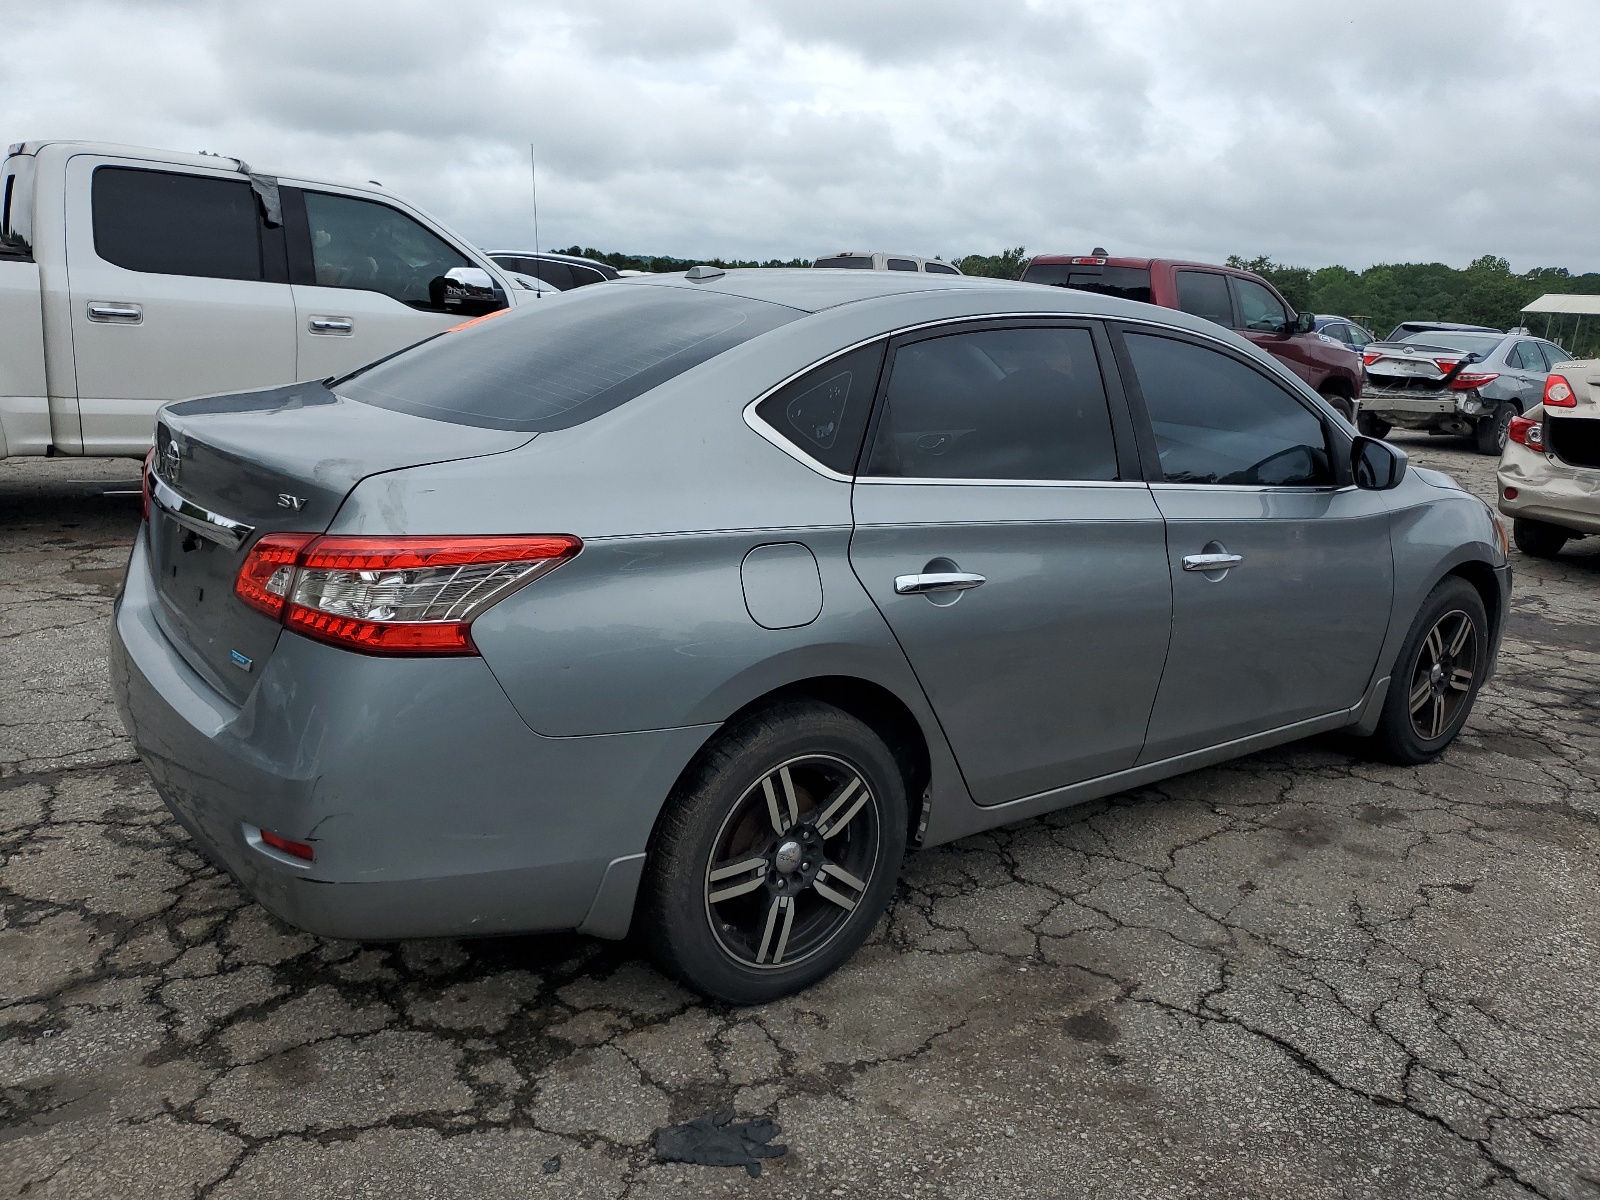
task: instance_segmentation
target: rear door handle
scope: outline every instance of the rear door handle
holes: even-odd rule
[[[91,301],[86,308],[90,321],[99,323],[142,324],[142,307],[136,303]]]
[[[349,317],[333,316],[312,316],[308,322],[308,329],[313,334],[336,335],[349,335],[353,333],[353,319]]]
[[[894,582],[894,589],[897,594],[904,595],[932,594],[954,592],[975,588],[986,582],[986,577],[978,574],[959,572],[942,572],[896,576]]]
[[[1204,553],[1185,556],[1182,561],[1183,570],[1189,572],[1205,572],[1226,570],[1241,565],[1243,561],[1243,555],[1222,552],[1224,553]]]

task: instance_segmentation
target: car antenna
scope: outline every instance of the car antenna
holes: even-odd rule
[[[534,144],[530,142],[530,158],[532,186],[534,240],[534,256],[537,263],[539,252],[538,214],[537,205],[537,163],[536,148]],[[535,293],[536,300],[542,299],[542,286]],[[541,286],[543,281],[541,276],[540,282]]]

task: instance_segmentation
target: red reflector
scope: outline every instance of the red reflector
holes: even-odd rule
[[[291,840],[268,830],[262,829],[259,834],[264,843],[284,853],[309,862],[314,860],[314,848],[307,843]]]
[[[1542,401],[1545,407],[1560,407],[1569,408],[1576,407],[1576,397],[1575,392],[1569,381],[1564,376],[1557,374],[1550,374],[1547,378]]]
[[[1498,377],[1498,373],[1479,373],[1463,372],[1450,381],[1449,388],[1453,390],[1471,390],[1488,384]]]
[[[1514,500],[1519,496],[1519,491],[1516,487],[1508,486],[1503,489],[1504,498]]]
[[[281,616],[292,584],[298,555],[317,535],[308,533],[266,534],[252,547],[236,579],[235,594],[248,605],[275,619]]]
[[[1513,416],[1507,433],[1510,440],[1534,450],[1543,450],[1543,431],[1542,422],[1522,416]],[[1516,488],[1506,488],[1506,495],[1511,498],[1515,498]]]
[[[382,653],[457,654],[471,655],[478,653],[470,638],[468,622],[388,623],[350,618],[316,610],[297,604],[290,608],[286,622],[288,628],[315,639],[346,647]]]

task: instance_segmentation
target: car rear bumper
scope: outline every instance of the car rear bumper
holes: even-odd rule
[[[1583,534],[1600,533],[1600,468],[1575,467],[1545,453],[1514,442],[1508,445],[1497,471],[1499,490],[1499,511],[1506,516],[1543,521]],[[1507,497],[1507,488],[1515,489],[1515,497]]]
[[[616,911],[618,898],[601,896],[609,865],[642,855],[660,805],[713,726],[594,737],[544,738],[527,729],[480,658],[369,658],[284,633],[244,706],[236,708],[196,675],[155,623],[156,596],[141,531],[111,629],[111,680],[122,718],[168,807],[210,854],[268,909],[293,925],[327,936],[366,939],[492,934],[580,928],[603,899]],[[315,847],[315,862],[304,865],[261,844],[256,829],[268,829]],[[622,872],[630,897],[637,872]]]

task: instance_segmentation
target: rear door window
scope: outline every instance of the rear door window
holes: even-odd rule
[[[304,199],[310,234],[315,283],[319,286],[375,291],[416,309],[444,312],[442,297],[435,297],[434,281],[453,268],[474,266],[465,255],[412,218],[384,204],[353,197],[306,191]]]
[[[886,263],[886,269],[892,271],[906,271],[915,272],[919,269],[915,260],[900,258],[887,258]]]
[[[924,267],[924,273],[936,273],[957,275],[961,273],[955,267],[939,262],[925,262]]]
[[[1287,312],[1282,302],[1267,288],[1252,280],[1230,277],[1230,282],[1237,300],[1241,328],[1257,332],[1278,333],[1284,330],[1288,321]]]
[[[340,395],[380,407],[459,424],[512,431],[543,432],[576,426],[620,405],[735,346],[804,315],[785,306],[685,287],[647,286],[584,288],[541,305],[528,305],[467,328],[440,335],[332,384]]]
[[[1078,326],[992,329],[949,334],[900,346],[895,352],[865,474],[884,477],[954,479],[1100,481],[1118,478],[1109,407],[1091,332]]]
[[[832,258],[816,260],[813,264],[814,268],[849,269],[864,269],[869,270],[873,268],[873,259],[869,256],[842,256]]]
[[[93,171],[91,202],[95,252],[102,260],[130,270],[160,274],[260,281],[263,277],[257,201],[247,181],[172,172],[103,166]]]
[[[824,363],[763,400],[755,409],[760,419],[808,456],[841,475],[854,473],[887,345],[881,341]]]
[[[1187,270],[1176,271],[1178,309],[1228,327],[1233,325],[1232,307],[1228,292],[1226,277],[1218,273]]]
[[[1124,336],[1155,438],[1166,482],[1245,486],[1328,486],[1334,482],[1323,422],[1286,390],[1248,365],[1223,353],[1173,338],[1130,332]]]

